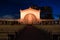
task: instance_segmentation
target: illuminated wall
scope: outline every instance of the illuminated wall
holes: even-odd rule
[[[24,10],[20,10],[21,15],[20,13],[21,17],[21,19],[24,19],[25,15],[30,13],[35,15],[37,19],[40,19],[40,10],[37,10],[30,8]]]
[[[40,20],[40,10],[32,9],[31,7],[29,8],[24,10],[20,10],[20,22],[24,23],[25,24],[31,24],[34,23],[32,24],[39,22]],[[33,20],[34,20],[34,21],[33,22]]]

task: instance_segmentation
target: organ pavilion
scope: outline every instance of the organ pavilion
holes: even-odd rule
[[[50,36],[53,40],[57,39],[56,40],[59,40],[60,39],[60,20],[54,20],[54,19],[42,19],[40,18],[41,10],[40,9],[35,7],[35,8],[34,7],[32,8],[32,7],[30,7],[24,10],[20,10],[20,18],[19,19],[2,19],[0,18],[0,38],[1,40],[15,40],[16,39],[16,36],[17,38],[20,38],[21,35],[21,32],[25,30],[25,27],[27,27],[29,30],[28,31],[30,31],[30,32],[27,33],[31,36],[30,34],[31,34],[31,30],[33,34],[39,33],[39,35],[43,37],[39,32],[35,32],[36,30],[34,30],[35,28],[37,28],[38,30],[41,30],[42,29],[41,33],[44,30],[44,32],[43,33],[45,33],[46,32],[50,34]],[[20,34],[19,37],[17,37],[17,34]],[[26,24],[32,24],[32,25],[26,25]],[[34,24],[36,24],[35,26]],[[28,27],[30,27],[29,29]],[[22,34],[24,34],[24,32]],[[46,36],[44,36],[45,38]],[[25,24],[25,25],[22,25]],[[34,28],[34,27],[36,27]],[[33,28],[31,29],[31,28]],[[33,29],[33,30],[32,29]],[[34,30],[34,31],[33,30]],[[27,32],[27,31],[26,31]],[[30,34],[29,33],[30,33]],[[35,36],[34,36],[35,37]],[[32,37],[33,38],[33,37]],[[39,37],[40,38],[40,37]],[[43,39],[44,39],[44,38]],[[24,40],[25,40],[25,39]]]
[[[35,24],[40,21],[40,10],[32,9],[34,8],[29,7],[29,8],[24,10],[20,10],[21,15],[20,13],[21,16],[20,17],[20,22],[22,22],[24,24]]]
[[[28,8],[23,10],[21,8],[20,11],[20,18],[18,19],[0,19],[0,26],[2,24],[6,25],[5,24],[9,25],[7,24],[12,25],[10,24],[14,25],[19,24],[19,25],[22,24],[40,24],[38,25],[43,24],[60,24],[60,20],[48,19],[41,19],[41,14],[40,16],[41,12],[41,9],[34,6],[32,6]]]

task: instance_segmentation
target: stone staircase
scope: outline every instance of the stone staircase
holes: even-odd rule
[[[12,40],[12,36],[15,36],[15,32],[17,32],[25,27],[27,25],[0,25],[0,40]],[[52,36],[54,35],[52,34],[57,35],[59,34],[60,35],[60,25],[32,25],[35,27],[39,29],[42,29],[46,31],[51,32]],[[60,38],[60,36],[58,37]]]
[[[0,33],[0,40],[8,40],[8,34],[6,33]]]

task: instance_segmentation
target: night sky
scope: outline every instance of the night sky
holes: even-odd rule
[[[55,19],[56,18],[57,20],[58,16],[59,14],[60,16],[60,0],[0,0],[0,18],[7,18],[5,17],[10,18],[19,18],[19,10],[21,9],[25,9],[32,5],[36,5],[40,7],[44,6],[48,6],[52,7],[53,11],[53,15]]]

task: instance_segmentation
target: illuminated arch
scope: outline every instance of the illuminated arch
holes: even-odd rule
[[[25,24],[32,24],[37,23],[37,19],[35,15],[30,13],[29,13],[25,15],[24,19],[23,19]]]

